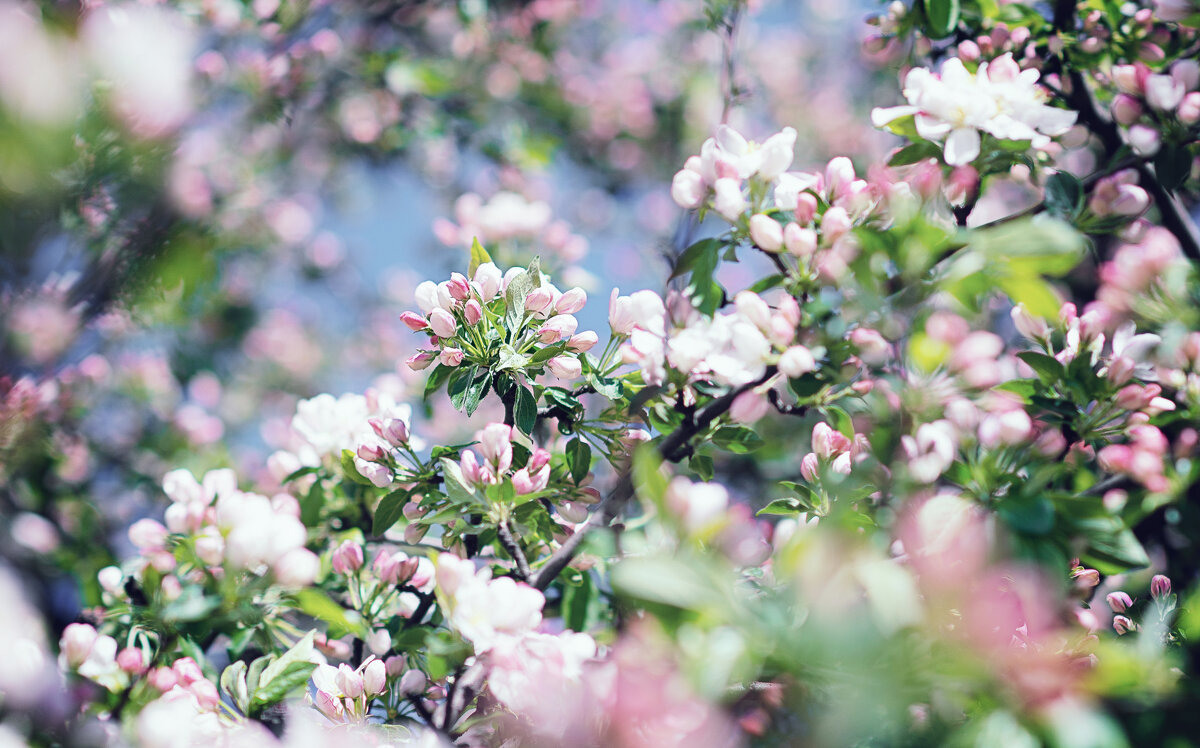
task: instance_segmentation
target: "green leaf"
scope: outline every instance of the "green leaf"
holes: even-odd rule
[[[1155,173],[1164,188],[1173,193],[1185,184],[1190,173],[1192,159],[1185,147],[1178,146],[1164,145],[1155,157]]]
[[[220,688],[228,695],[230,699],[245,716],[249,710],[250,697],[246,682],[247,664],[242,661],[236,661],[224,669],[220,677]]]
[[[448,392],[452,406],[457,410],[463,409],[470,389],[476,377],[478,366],[473,366],[469,368],[463,367],[451,375],[448,387]]]
[[[579,486],[590,470],[591,466],[592,451],[589,443],[582,439],[576,438],[568,442],[566,449],[566,458],[572,479]]]
[[[1054,526],[1054,506],[1049,500],[1043,497],[1026,499],[1014,498],[1003,501],[997,511],[1012,529],[1032,535],[1044,535],[1050,532]]]
[[[1018,396],[1028,403],[1036,391],[1036,385],[1032,380],[1022,379],[1008,381],[995,386],[993,389],[1018,395]]]
[[[272,703],[288,693],[292,688],[280,692],[280,687],[271,688],[274,680],[286,677],[289,672],[295,672],[302,669],[295,666],[308,666],[302,681],[307,681],[308,675],[317,664],[312,661],[315,630],[309,632],[284,653],[270,662],[259,677],[254,698],[255,703],[267,704]],[[293,676],[279,686],[287,685],[296,679]],[[316,590],[302,590],[302,592],[310,592]]]
[[[791,516],[797,514],[801,509],[800,504],[795,498],[780,498],[772,501],[756,513],[758,515],[778,515]]]
[[[532,366],[544,363],[553,357],[563,353],[566,349],[566,341],[555,344],[548,345],[538,350],[528,358],[528,364]]]
[[[855,435],[853,422],[851,416],[842,408],[835,406],[828,406],[823,409],[826,414],[831,426],[836,430],[849,439],[853,441]]]
[[[1045,189],[1045,203],[1047,211],[1052,215],[1060,216],[1069,220],[1077,216],[1084,206],[1084,191],[1083,187],[1077,178],[1068,172],[1060,171],[1047,178]]]
[[[506,321],[511,329],[516,330],[525,316],[525,297],[534,289],[541,286],[539,258],[535,257],[524,273],[519,274],[511,280],[506,289],[505,294],[507,309]]]
[[[403,508],[407,503],[411,494],[411,490],[402,488],[391,492],[383,497],[376,509],[373,520],[372,533],[377,536],[381,536],[395,524],[403,514]]]
[[[888,161],[888,166],[896,166],[911,165],[930,158],[939,158],[940,150],[936,145],[926,142],[919,142],[908,145],[896,152]]]
[[[525,434],[531,434],[537,420],[537,405],[536,400],[531,390],[523,385],[517,384],[517,388],[514,412],[515,425]]]
[[[206,618],[220,606],[220,599],[215,597],[206,597],[198,587],[192,587],[187,589],[183,595],[167,604],[162,612],[162,617],[165,621],[174,622],[183,622],[198,621]]]
[[[722,245],[721,241],[715,238],[707,238],[698,241],[689,246],[679,257],[672,271],[671,278],[679,277],[691,271],[701,262],[706,264],[716,257],[719,250]]]
[[[1031,351],[1027,351],[1016,354],[1019,358],[1033,369],[1045,384],[1051,385],[1061,380],[1065,375],[1065,371],[1061,363],[1054,358],[1045,354]]]
[[[348,611],[328,597],[325,593],[315,588],[300,589],[295,594],[296,606],[306,614],[323,621],[345,632],[354,633],[364,639],[368,633],[360,615],[355,611]]]
[[[589,572],[584,572],[581,576],[581,583],[577,585],[563,584],[562,612],[564,623],[570,629],[580,632],[585,632],[594,625],[599,618],[601,609],[599,592]]]
[[[251,711],[258,712],[264,707],[280,702],[293,692],[306,686],[317,664],[312,662],[290,662],[287,666],[273,675],[269,681],[262,682],[254,693],[250,707]],[[280,659],[268,665],[268,670],[276,666]],[[263,678],[268,674],[264,671]]]
[[[470,260],[468,272],[468,279],[474,278],[476,272],[479,266],[486,263],[493,262],[486,249],[482,246],[477,237],[474,237],[472,243],[470,250]]]
[[[443,470],[445,493],[452,503],[459,504],[475,504],[479,501],[474,487],[467,484],[462,474],[460,466],[457,462],[442,457],[440,462]]]
[[[785,276],[778,274],[773,274],[753,284],[748,290],[760,294],[766,291],[779,286],[783,284],[786,280]]]
[[[451,375],[460,370],[456,367],[449,367],[442,364],[438,363],[428,377],[422,398],[427,399],[442,386]]]
[[[637,448],[633,457],[633,469],[632,474],[634,487],[639,497],[650,502],[657,507],[662,508],[668,481],[661,471],[662,459],[657,449],[653,445],[645,444]]]
[[[939,39],[950,35],[957,28],[960,12],[960,5],[959,0],[926,0],[926,10],[929,21],[929,30],[932,38]]]
[[[464,411],[467,416],[471,416],[477,409],[482,399],[486,394],[492,381],[492,372],[486,369],[478,378],[473,381],[468,389],[464,402]]]
[[[516,370],[522,369],[529,364],[530,358],[518,352],[510,345],[506,343],[501,346],[499,360],[495,367],[495,371]]]
[[[625,596],[684,609],[697,610],[716,607],[721,604],[721,597],[711,579],[702,574],[699,568],[681,559],[648,556],[627,558],[612,568],[611,581],[614,590]]]
[[[742,425],[728,425],[716,430],[711,441],[719,448],[738,454],[745,454],[756,450],[763,446],[764,441],[754,430]]]
[[[709,481],[713,480],[715,469],[713,460],[709,455],[693,454],[689,459],[688,463],[689,467],[701,480]]]
[[[1096,518],[1076,522],[1077,526],[1083,525],[1102,528],[1087,535],[1089,542],[1087,549],[1080,557],[1082,563],[1097,569],[1103,574],[1114,574],[1148,567],[1150,563],[1147,553],[1132,531],[1123,527],[1119,520],[1102,518]],[[1110,527],[1103,528],[1105,522],[1110,523]]]

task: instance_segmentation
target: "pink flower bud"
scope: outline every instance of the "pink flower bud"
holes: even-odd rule
[[[393,418],[384,419],[378,418],[372,418],[367,421],[378,436],[391,446],[400,447],[407,445],[409,438],[409,432],[407,424],[401,419]]]
[[[1106,600],[1111,609],[1117,613],[1123,613],[1133,605],[1133,601],[1129,594],[1122,591],[1116,591],[1106,595]]]
[[[1139,124],[1131,127],[1128,132],[1128,142],[1135,153],[1141,156],[1153,156],[1158,152],[1161,146],[1160,134],[1154,127]]]
[[[473,327],[479,323],[483,316],[483,312],[481,304],[475,299],[470,299],[464,306],[463,312],[464,318],[467,324]]]
[[[381,446],[372,444],[362,444],[357,448],[356,453],[359,458],[368,462],[378,462],[384,460],[386,456],[386,452]]]
[[[1183,124],[1192,125],[1200,120],[1200,92],[1192,92],[1184,96],[1177,110],[1177,117]]]
[[[560,315],[565,314],[574,314],[579,311],[585,306],[587,298],[586,292],[582,288],[574,287],[562,294],[559,298],[555,306],[555,313]]]
[[[479,485],[482,481],[481,471],[477,456],[472,450],[465,450],[460,457],[460,470],[464,479],[468,485]]]
[[[452,298],[458,301],[465,301],[470,298],[470,285],[466,278],[461,273],[453,272],[448,284],[449,291]]]
[[[870,365],[881,365],[887,361],[891,353],[891,346],[878,331],[870,328],[859,327],[850,332],[849,341],[859,350],[859,357],[866,363]]]
[[[779,251],[783,245],[783,229],[777,221],[764,214],[754,214],[749,220],[749,230],[752,241],[760,248],[769,252]]]
[[[811,481],[815,480],[818,474],[819,462],[816,454],[809,452],[802,460],[800,469],[802,475],[806,480]]]
[[[784,229],[783,239],[785,247],[789,253],[797,257],[804,258],[811,256],[817,249],[818,239],[816,231],[811,228],[802,228],[795,223],[789,223]]]
[[[1150,204],[1150,197],[1142,187],[1135,185],[1120,185],[1117,190],[1116,196],[1110,203],[1109,210],[1114,214],[1124,216],[1136,216],[1146,211]]]
[[[1132,376],[1136,367],[1136,363],[1130,358],[1126,356],[1121,356],[1112,360],[1109,365],[1106,377],[1111,384],[1116,385],[1121,385],[1128,381]]]
[[[420,543],[429,530],[428,525],[416,524],[410,524],[405,528],[404,535],[405,543],[414,544]]]
[[[573,335],[568,342],[567,349],[573,352],[580,353],[586,352],[595,346],[598,342],[598,336],[596,332],[592,331],[586,331]]]
[[[348,575],[357,571],[363,566],[364,560],[363,547],[359,544],[350,540],[345,540],[334,551],[331,558],[333,570],[337,573],[343,575]]]
[[[1031,314],[1025,307],[1023,303],[1019,303],[1012,309],[1010,314],[1014,325],[1020,334],[1032,340],[1043,340],[1049,335],[1049,327],[1044,320]]]
[[[70,667],[77,668],[86,660],[98,636],[96,629],[89,624],[77,623],[72,623],[65,628],[59,643],[60,649]]]
[[[533,290],[526,296],[524,306],[525,310],[534,313],[541,313],[549,311],[553,303],[553,294],[549,288],[543,286]]]
[[[735,422],[744,423],[753,423],[766,416],[770,406],[766,397],[751,390],[747,390],[736,396],[730,407],[730,416]]]
[[[1098,585],[1100,580],[1098,570],[1081,567],[1077,567],[1072,572],[1071,576],[1078,588],[1083,589],[1090,589]]]
[[[394,655],[389,657],[384,661],[386,674],[390,678],[394,678],[399,676],[404,673],[407,666],[406,658],[402,655]]]
[[[438,358],[441,364],[450,367],[458,367],[462,362],[464,357],[464,353],[461,349],[452,347],[442,348]]]
[[[416,371],[424,370],[434,361],[436,357],[433,353],[422,351],[409,357],[405,362],[410,369]]]
[[[161,693],[166,693],[176,686],[177,682],[176,676],[173,670],[167,667],[159,667],[149,673],[146,678],[147,681],[153,688]]]
[[[410,311],[405,311],[400,316],[401,321],[412,331],[420,331],[424,330],[428,327],[428,323],[425,317]]]
[[[836,206],[826,210],[822,217],[821,224],[821,231],[824,244],[831,245],[846,234],[852,228],[852,223],[848,214],[844,208]]]
[[[140,519],[129,528],[128,535],[131,542],[143,554],[150,551],[164,550],[169,531],[160,523],[151,519]]]
[[[386,682],[387,676],[386,667],[383,661],[376,659],[371,659],[363,668],[362,680],[364,691],[367,696],[373,696],[381,694],[386,690]]]
[[[550,462],[551,456],[550,452],[545,449],[539,447],[534,450],[526,466],[533,472],[537,472]]]
[[[699,173],[686,168],[676,173],[672,181],[671,190],[671,197],[679,207],[689,210],[697,208],[703,204],[707,189],[703,177]]]
[[[503,275],[499,269],[494,263],[488,262],[480,265],[474,274],[473,282],[483,302],[486,303],[492,300],[500,290],[502,283]]]
[[[1097,457],[1101,468],[1110,473],[1125,473],[1129,471],[1133,459],[1132,449],[1126,445],[1107,445],[1100,450]]]
[[[174,662],[171,668],[174,674],[178,685],[188,688],[197,682],[205,680],[202,670],[193,658],[189,657],[184,657]]]
[[[571,356],[562,355],[551,358],[547,363],[547,366],[551,373],[560,379],[569,380],[574,379],[580,376],[582,371],[582,366],[578,359]]]
[[[140,649],[133,647],[126,647],[117,654],[116,663],[121,670],[132,675],[140,675],[145,669],[143,654]]]
[[[1137,628],[1136,624],[1129,618],[1123,615],[1116,615],[1113,619],[1112,624],[1115,632],[1119,635],[1123,635],[1131,631],[1135,631]]]
[[[364,685],[362,675],[349,667],[347,664],[341,664],[338,668],[335,678],[335,682],[342,693],[348,698],[355,699],[364,694]]]
[[[538,334],[539,340],[543,343],[550,344],[555,343],[574,334],[578,326],[578,320],[571,314],[559,314],[549,318],[539,329]]]
[[[1142,114],[1142,107],[1138,100],[1127,94],[1121,93],[1116,96],[1112,102],[1111,109],[1113,118],[1120,124],[1126,126],[1130,126],[1139,120]]]
[[[1110,76],[1120,92],[1133,96],[1142,96],[1142,85],[1145,75],[1137,68],[1145,66],[1125,65],[1113,65]]]
[[[796,378],[814,370],[816,366],[816,362],[810,351],[805,346],[797,345],[789,348],[780,356],[778,365],[779,371],[790,378]]]
[[[572,523],[580,523],[586,521],[588,516],[588,509],[586,504],[575,501],[565,500],[558,502],[557,506],[558,512],[565,521]]]
[[[441,338],[451,338],[457,333],[457,323],[451,313],[441,308],[432,310],[429,316],[429,324],[435,335]]]
[[[803,226],[811,224],[815,219],[819,205],[817,198],[809,192],[805,191],[800,193],[797,198],[797,203],[794,214],[797,223]]]
[[[427,679],[424,673],[419,670],[413,669],[404,673],[400,680],[399,687],[401,694],[408,696],[414,696],[424,694],[427,683]]]
[[[1170,579],[1164,575],[1161,574],[1153,576],[1150,589],[1152,599],[1157,600],[1162,600],[1171,594],[1172,588],[1172,584]]]

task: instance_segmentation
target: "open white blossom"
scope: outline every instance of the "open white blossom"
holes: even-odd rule
[[[1002,140],[1029,141],[1033,147],[1042,147],[1049,142],[1049,136],[1061,135],[1074,125],[1078,113],[1046,105],[1047,93],[1037,85],[1040,74],[1035,70],[1022,70],[1009,53],[988,63],[983,61],[973,75],[957,57],[946,60],[938,74],[924,68],[915,68],[907,74],[903,93],[909,105],[872,110],[872,120],[876,127],[883,127],[894,120],[912,115],[919,136],[932,141],[944,140],[945,163],[956,166],[967,165],[980,156],[982,131]]]

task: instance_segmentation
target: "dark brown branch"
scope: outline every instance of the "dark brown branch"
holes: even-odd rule
[[[528,562],[507,521],[498,524],[497,529],[499,539],[505,551],[509,553],[516,565],[515,576],[520,581],[527,581],[531,576],[531,571]]]
[[[597,527],[606,525],[617,516],[634,492],[634,486],[631,472],[625,471],[615,487],[581,526],[555,551],[532,579],[532,586],[544,591],[574,558],[586,534]],[[691,452],[690,439],[705,430],[714,421],[729,410],[735,398],[742,393],[764,383],[777,372],[773,366],[758,380],[734,389],[713,401],[664,439],[659,446],[659,454],[666,462],[678,462]]]

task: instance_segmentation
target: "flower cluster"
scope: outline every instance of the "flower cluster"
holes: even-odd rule
[[[400,318],[412,331],[429,333],[433,349],[421,351],[409,358],[407,364],[414,370],[424,369],[436,361],[445,367],[474,366],[535,373],[547,369],[559,379],[572,379],[580,376],[581,366],[578,355],[590,349],[599,339],[593,331],[578,332],[578,322],[574,315],[586,304],[586,292],[577,287],[563,293],[543,278],[535,263],[527,270],[516,266],[503,274],[495,264],[486,262],[479,265],[470,281],[457,272],[439,285],[427,280],[417,287],[416,299],[422,313],[404,312]]]
[[[620,350],[624,361],[638,365],[647,384],[660,384],[666,380],[668,366],[682,374],[684,382],[707,381],[734,387],[748,384],[765,377],[769,365],[776,364],[787,376],[796,377],[817,368],[813,354],[796,340],[801,311],[792,296],[783,296],[774,310],[756,293],[744,290],[735,297],[733,310],[708,317],[696,310],[685,297],[671,297],[671,328],[667,326],[667,311],[662,299],[645,290],[623,298],[614,290],[610,303],[610,325],[616,335],[629,338]]]
[[[236,475],[231,469],[208,471],[200,482],[188,470],[174,470],[163,478],[163,491],[172,501],[165,514],[166,526],[152,519],[138,520],[129,529],[129,539],[142,556],[135,574],[150,566],[161,575],[178,570],[179,575],[206,569],[211,573],[222,569],[262,574],[269,569],[277,583],[293,586],[304,586],[311,583],[317,572],[317,557],[306,548],[307,530],[300,520],[300,507],[295,498],[285,492],[272,497],[239,490]],[[114,569],[101,580],[114,595],[123,597],[121,573]],[[179,594],[180,579],[169,575],[162,578],[163,594],[170,598]]]
[[[1111,79],[1118,92],[1113,98],[1110,107],[1113,119],[1123,127],[1126,139],[1135,152],[1144,156],[1153,156],[1161,149],[1163,136],[1172,130],[1163,120],[1171,118],[1187,129],[1200,122],[1200,63],[1193,59],[1182,59],[1172,64],[1167,73],[1153,73],[1145,63],[1138,61],[1131,64],[1114,65],[1111,71]]]
[[[999,140],[1028,142],[1035,148],[1046,146],[1050,136],[1062,135],[1075,123],[1078,113],[1047,106],[1045,93],[1037,84],[1040,74],[1035,70],[1022,70],[1009,53],[988,62],[981,62],[974,74],[968,70],[960,58],[951,58],[945,61],[937,74],[926,68],[913,68],[905,79],[904,95],[909,103],[905,106],[874,109],[871,120],[879,127],[891,125],[902,118],[913,117],[917,134],[929,141],[944,141],[944,160],[951,166],[964,166],[976,160],[981,154],[981,134],[987,134]]]

